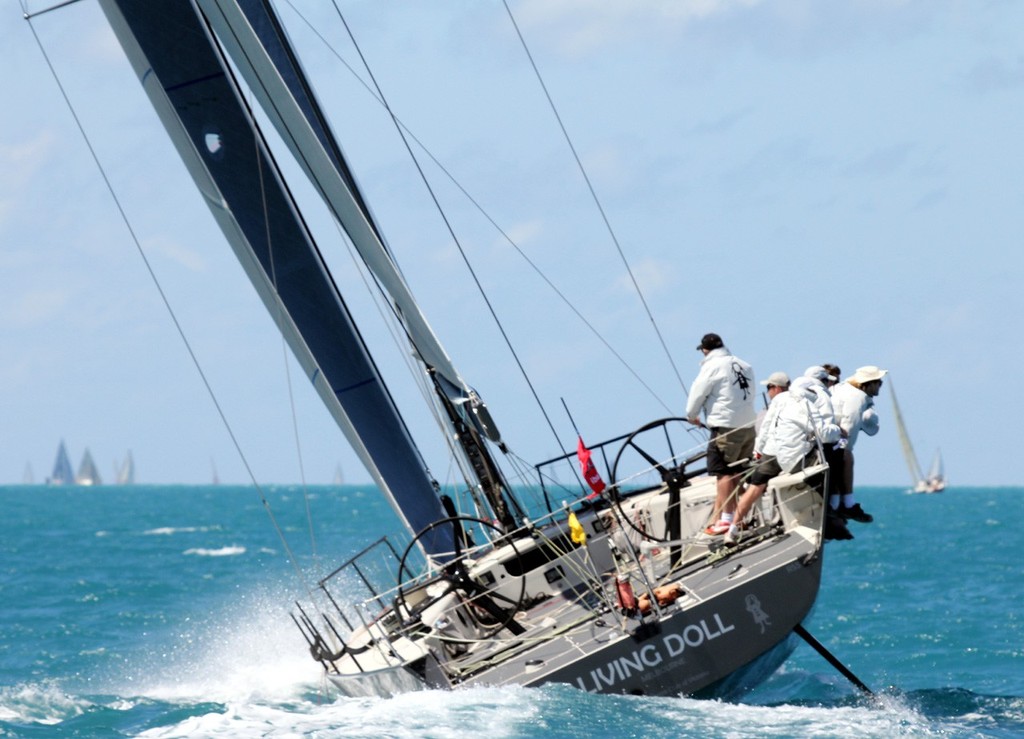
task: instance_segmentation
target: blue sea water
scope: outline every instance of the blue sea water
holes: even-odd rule
[[[1024,737],[1024,567],[1020,564],[1024,488],[953,488],[939,495],[908,495],[901,489],[869,488],[859,493],[862,504],[877,517],[873,525],[852,524],[855,541],[827,543],[822,592],[807,628],[876,693],[867,698],[803,643],[779,673],[740,703],[586,694],[565,686],[428,691],[391,698],[338,698],[325,686],[287,612],[302,590],[287,551],[303,565],[328,567],[381,534],[378,522],[391,516],[369,487],[132,487],[60,488],[0,486],[0,737],[197,736],[494,737]]]

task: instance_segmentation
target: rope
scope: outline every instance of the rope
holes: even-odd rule
[[[394,113],[383,100],[336,51],[314,24],[309,21],[290,1],[286,0],[288,5],[315,36],[320,39],[336,58],[388,112],[394,123],[404,133],[403,138],[408,137],[477,211],[517,253],[537,275],[610,353],[636,380],[666,412],[671,412],[670,408],[642,378],[637,371],[600,333],[558,287],[554,284],[486,210],[430,150]]]
[[[249,463],[201,364],[146,254],[126,212],[89,136],[32,22],[32,17],[25,14],[30,30],[93,160],[127,230],[179,335],[229,437],[250,479],[258,492],[260,500],[280,539],[289,561],[300,583],[308,590],[297,561],[271,509],[262,487],[257,481]]]
[[[555,440],[561,446],[557,432],[537,392],[535,387],[479,279],[451,223],[410,144],[402,126],[395,115],[363,54],[361,49],[336,2],[334,3],[335,10],[368,74],[379,99],[388,113],[432,201],[482,298],[540,410]]]
[[[639,298],[684,394],[688,393],[687,387],[682,378],[636,278],[601,202],[552,98],[508,4],[507,0],[503,0],[504,6],[554,115],[562,132],[595,204],[620,257],[629,275],[635,290]]]

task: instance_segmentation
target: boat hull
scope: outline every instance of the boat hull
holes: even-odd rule
[[[669,696],[706,694],[710,697],[734,696],[756,686],[779,667],[793,648],[785,648],[794,627],[807,617],[817,596],[821,570],[821,558],[813,555],[806,564],[796,560],[750,579],[743,575],[744,564],[730,558],[721,561],[722,577],[735,579],[736,585],[704,602],[669,613],[656,621],[636,625],[630,634],[623,635],[615,614],[593,623],[585,634],[575,634],[570,641],[574,648],[566,652],[563,641],[539,647],[469,683],[500,684],[508,681],[533,686],[549,683],[566,683],[587,692]],[[757,663],[763,658],[774,664]]]

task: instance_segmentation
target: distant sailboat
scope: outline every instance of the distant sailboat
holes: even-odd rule
[[[944,466],[940,449],[937,448],[927,475],[915,488],[915,492],[933,493],[942,491],[945,487],[945,483]]]
[[[134,484],[135,478],[135,472],[133,456],[131,451],[129,450],[123,464],[117,469],[116,478],[116,483],[120,485],[127,485]]]
[[[57,485],[66,485],[75,483],[74,476],[64,441],[61,440],[52,474],[48,480],[48,484]]]
[[[923,474],[915,453],[901,413],[894,388],[890,381],[890,394],[892,398],[895,420],[904,456],[911,474],[913,487],[911,492],[922,493],[934,493],[941,492],[945,487],[945,482],[941,452],[937,451],[931,467],[927,476]]]
[[[34,484],[34,474],[32,468],[31,463],[26,463],[26,465],[23,476],[23,484],[29,485]]]
[[[337,465],[332,483],[334,485],[343,485],[344,483],[341,465]]]
[[[90,452],[87,448],[74,481],[76,484],[85,486],[98,485],[102,484],[100,476]]]

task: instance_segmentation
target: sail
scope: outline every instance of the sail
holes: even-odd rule
[[[232,60],[309,179],[313,182],[371,271],[394,301],[412,343],[423,362],[444,380],[442,386],[452,402],[463,408],[472,407],[473,391],[460,376],[421,311],[388,251],[357,184],[329,127],[281,25],[266,0],[197,0]],[[496,442],[499,438],[493,425],[485,426],[477,414],[463,413]]]
[[[351,172],[288,39],[268,0],[196,0],[224,47],[283,140],[351,240],[366,265],[389,296],[416,355],[425,366],[437,394],[439,418],[449,429],[449,436],[456,441],[455,450],[461,454],[465,470],[471,474],[484,493],[495,517],[507,528],[515,528],[511,510],[520,510],[481,437],[487,438],[505,452],[505,446],[491,416],[479,395],[463,380],[425,318],[394,261]]]
[[[64,441],[61,440],[52,474],[49,480],[50,484],[60,485],[71,484],[74,482],[74,477]]]
[[[930,480],[944,480],[944,469],[941,450],[936,450],[935,456],[933,458],[932,463],[929,469],[928,478]]]
[[[79,485],[100,485],[102,482],[97,468],[95,464],[90,451],[86,449],[79,467],[78,472],[75,477],[75,483]]]
[[[928,476],[918,485],[918,490],[922,492],[940,492],[945,489],[946,484],[943,464],[941,450],[937,449],[928,472]]]
[[[116,483],[120,485],[127,485],[134,484],[135,472],[134,462],[132,452],[129,450],[123,463],[117,471]]]
[[[915,487],[924,479],[899,407],[894,387],[890,381],[890,395],[892,399],[895,420],[898,434],[905,459],[912,477],[912,483]]]
[[[101,5],[174,144],[246,272],[312,384],[372,476],[410,530],[417,531],[445,516],[431,477],[286,186],[262,136],[210,34],[193,4],[179,0],[101,0]],[[436,542],[424,541],[424,548],[432,552],[448,551],[452,543],[440,534]]]

